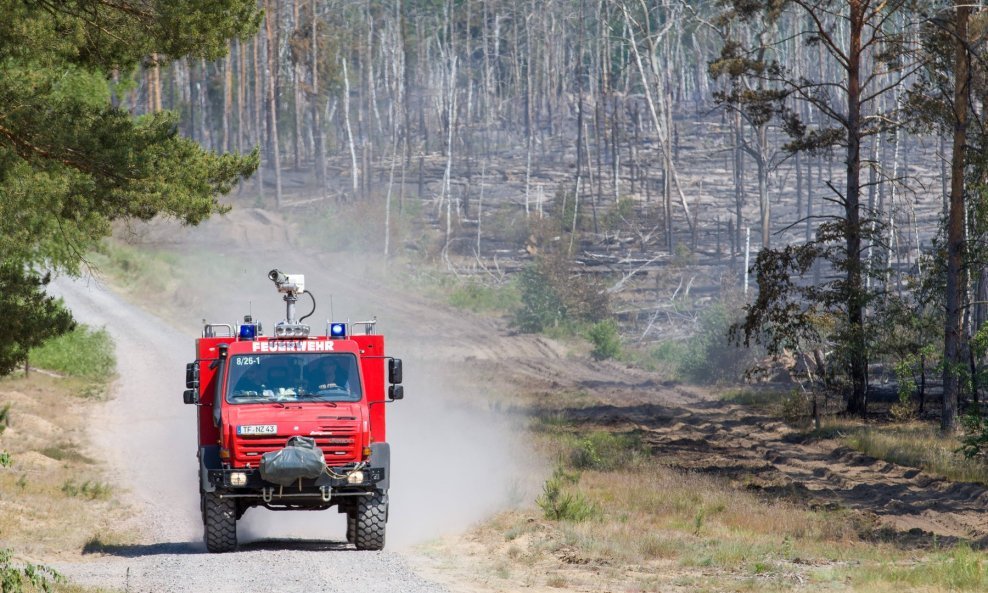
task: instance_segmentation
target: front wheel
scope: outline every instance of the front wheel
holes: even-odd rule
[[[204,529],[204,537],[207,549],[210,553],[221,553],[235,551],[238,545],[236,529],[237,509],[236,501],[231,498],[220,498],[216,493],[204,492],[202,496],[202,502]]]
[[[385,494],[377,494],[370,497],[364,497],[358,503],[356,508],[353,534],[354,536],[353,542],[358,550],[380,550],[384,549],[386,525],[388,514],[388,502]]]

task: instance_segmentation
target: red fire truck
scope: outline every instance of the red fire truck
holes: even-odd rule
[[[196,341],[196,360],[187,365],[184,403],[197,405],[201,508],[206,546],[210,552],[230,552],[238,548],[236,523],[250,507],[259,506],[274,510],[323,510],[335,507],[347,517],[347,540],[359,550],[380,550],[384,547],[390,477],[390,450],[385,431],[385,404],[403,398],[401,360],[385,355],[383,336],[374,333],[375,322],[328,322],[326,335],[314,336],[303,322],[312,312],[296,321],[294,308],[301,295],[309,294],[315,311],[315,299],[304,289],[304,276],[272,270],[268,275],[286,300],[287,318],[275,326],[273,335],[264,336],[261,324],[246,316],[242,324],[205,324],[202,337]]]

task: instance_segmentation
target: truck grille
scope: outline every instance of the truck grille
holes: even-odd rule
[[[316,445],[323,451],[327,465],[337,465],[358,460],[360,456],[359,434],[356,426],[320,426],[316,432],[328,433],[326,434],[301,435],[315,439]],[[235,465],[249,464],[253,467],[257,467],[263,454],[282,449],[290,437],[295,435],[285,434],[259,436],[238,436],[235,441],[233,453]]]

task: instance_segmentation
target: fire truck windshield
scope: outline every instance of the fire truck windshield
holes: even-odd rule
[[[234,404],[276,402],[326,402],[359,401],[361,397],[360,381],[355,355],[347,353],[321,353],[303,354],[290,354],[235,355],[230,358],[227,388],[227,401]]]

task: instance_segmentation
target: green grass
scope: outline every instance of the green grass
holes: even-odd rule
[[[106,500],[110,498],[113,489],[109,485],[105,483],[87,480],[78,485],[74,480],[69,479],[61,486],[61,491],[68,496],[73,497],[79,497],[91,500]]]
[[[175,290],[178,282],[176,278],[175,270],[181,267],[182,259],[179,255],[163,251],[142,249],[112,240],[105,240],[98,251],[89,255],[95,268],[111,277],[118,287],[124,287],[129,294],[168,294]]]
[[[688,351],[688,345],[680,341],[671,340],[643,346],[632,343],[624,345],[617,357],[618,360],[634,367],[649,371],[656,372],[672,380],[683,380],[680,370]]]
[[[116,363],[113,344],[108,332],[103,328],[95,329],[80,324],[74,331],[50,340],[40,347],[33,349],[28,357],[32,366],[60,373],[68,376],[101,381],[108,380],[115,371]]]
[[[975,551],[966,545],[960,545],[948,550],[939,552],[920,560],[903,559],[837,570],[833,576],[816,575],[818,580],[829,580],[835,576],[851,585],[852,590],[887,591],[988,591],[988,558],[984,552]]]
[[[764,389],[757,389],[744,388],[740,389],[730,390],[725,391],[720,394],[720,399],[727,402],[744,405],[761,409],[771,409],[778,406],[782,397],[781,392]]]
[[[506,313],[518,307],[519,300],[519,294],[514,284],[508,283],[497,285],[491,285],[476,281],[458,282],[449,289],[448,298],[449,303],[456,308],[468,310],[479,313],[483,312]]]

